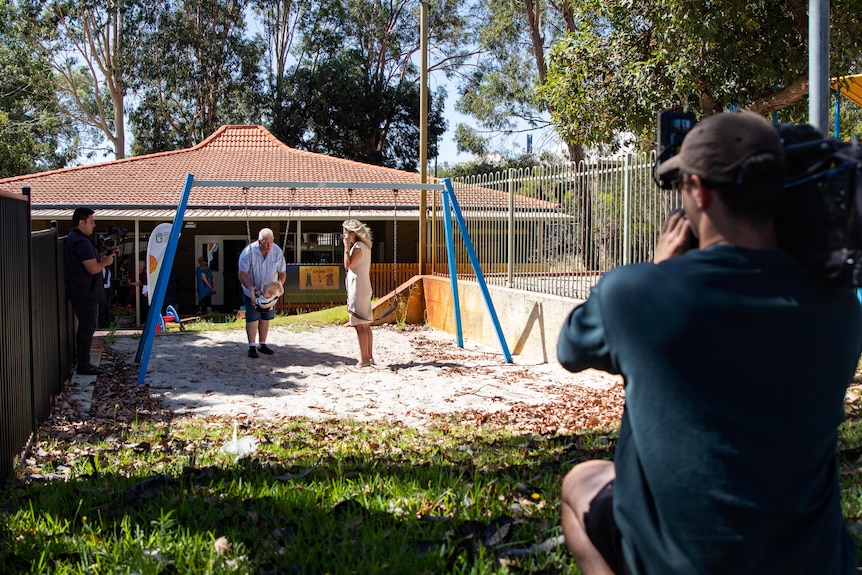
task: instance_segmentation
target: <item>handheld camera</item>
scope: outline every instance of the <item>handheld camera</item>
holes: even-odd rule
[[[826,138],[812,126],[805,124],[774,124],[785,150],[787,173],[775,215],[776,231],[780,247],[822,280],[858,287],[862,286],[862,163],[862,151],[856,142],[848,143]],[[693,114],[676,112],[660,112],[658,116],[656,161],[653,176],[661,189],[671,189],[671,182],[657,176],[658,166],[678,153],[684,137],[697,124]]]

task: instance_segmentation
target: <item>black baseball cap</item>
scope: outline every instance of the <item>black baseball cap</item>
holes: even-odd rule
[[[772,154],[779,158],[782,166],[785,162],[785,152],[778,132],[773,125],[756,113],[744,110],[738,110],[731,112],[715,114],[697,123],[693,129],[684,137],[679,154],[660,164],[657,171],[658,178],[665,181],[672,181],[677,178],[674,173],[696,174],[708,182],[719,184],[742,183],[740,168],[745,161],[755,155]]]

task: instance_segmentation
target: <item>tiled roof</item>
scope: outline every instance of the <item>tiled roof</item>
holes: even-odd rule
[[[418,174],[302,151],[286,146],[261,126],[226,125],[220,128],[201,143],[191,148],[9,178],[0,180],[0,191],[21,193],[22,187],[29,186],[33,211],[43,213],[85,205],[99,210],[102,215],[107,208],[117,213],[176,208],[188,175],[193,173],[195,181],[236,181],[236,186],[192,187],[187,209],[211,210],[222,215],[231,210],[255,209],[330,210],[343,211],[348,205],[359,212],[365,209],[390,209],[394,205],[415,210],[420,202],[420,190],[402,189],[396,193],[386,187],[348,189],[336,187],[249,187],[245,193],[240,182],[357,182],[383,184],[420,184]],[[489,190],[489,204],[504,206],[508,202],[506,194]]]
[[[30,186],[33,209],[84,205],[103,208],[109,207],[176,206],[189,173],[197,180],[327,182],[420,183],[418,174],[355,162],[302,151],[284,145],[262,126],[229,125],[222,127],[201,143],[191,148],[45,172],[0,180],[0,190],[19,194],[24,186]],[[395,198],[392,189],[354,189],[348,197],[347,189],[297,188],[248,188],[247,199],[249,206],[260,208],[291,204],[295,207],[344,206],[349,198],[355,206],[391,206]],[[240,186],[232,187],[192,187],[188,207],[205,206],[213,207],[244,206],[245,198]],[[398,203],[419,204],[419,190],[399,190]]]

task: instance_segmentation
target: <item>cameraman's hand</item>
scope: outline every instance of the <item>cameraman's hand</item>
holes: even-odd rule
[[[656,246],[653,262],[656,263],[681,255],[696,245],[695,238],[688,221],[682,210],[673,210],[664,223]]]

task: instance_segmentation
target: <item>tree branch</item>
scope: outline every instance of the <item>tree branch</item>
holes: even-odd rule
[[[803,98],[808,93],[809,83],[808,75],[801,75],[796,78],[787,86],[765,97],[755,100],[744,107],[749,110],[762,114],[766,114],[786,108],[794,104]]]

